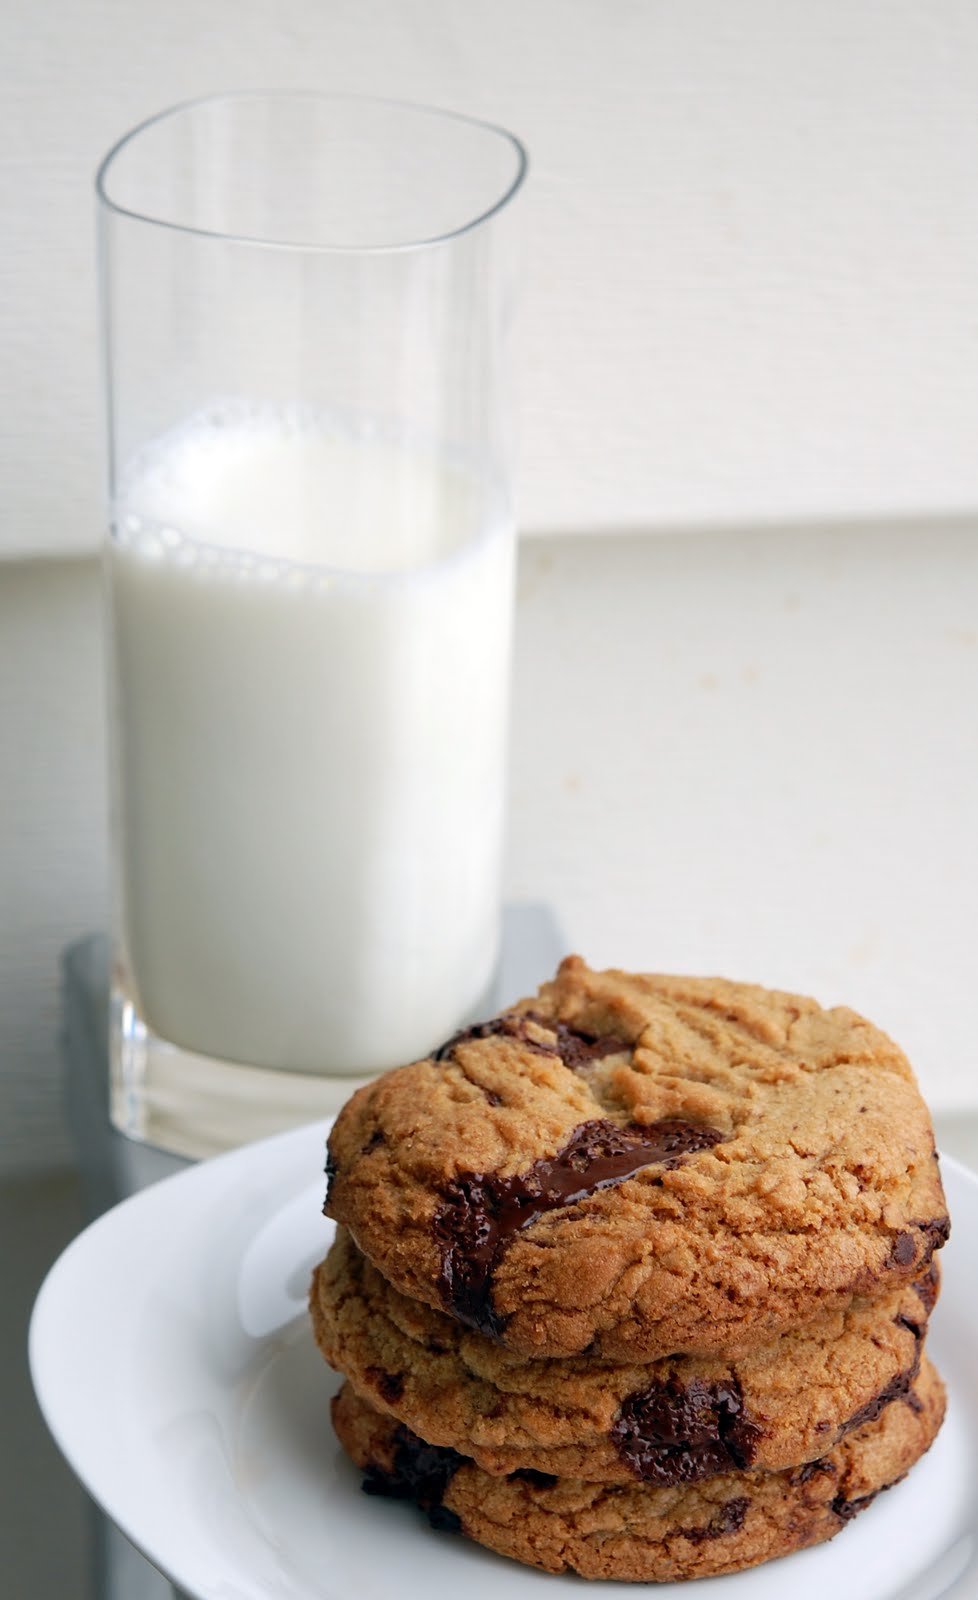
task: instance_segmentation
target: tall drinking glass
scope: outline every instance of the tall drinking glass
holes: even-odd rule
[[[175,1151],[199,1155],[331,1110],[362,1078],[425,1053],[485,1005],[497,961],[514,540],[506,347],[515,279],[509,207],[525,176],[525,152],[509,133],[465,118],[402,104],[318,95],[246,94],[209,99],[164,112],[125,137],[98,172],[102,298],[109,409],[111,519],[107,548],[116,909],[112,1018],[112,1116],[118,1127]]]

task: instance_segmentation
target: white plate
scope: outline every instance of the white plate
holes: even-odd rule
[[[51,1270],[34,1307],[30,1344],[32,1375],[43,1413],[61,1450],[87,1489],[128,1537],[193,1600],[351,1600],[551,1600],[584,1592],[579,1579],[549,1577],[487,1553],[464,1539],[431,1530],[411,1506],[366,1497],[330,1431],[328,1401],[337,1384],[314,1347],[303,1309],[310,1269],[326,1250],[332,1229],[321,1215],[325,1123],[242,1148],[156,1185],[109,1212],[74,1241]],[[973,1297],[978,1275],[978,1179],[949,1159],[943,1164],[955,1232],[943,1256],[944,1286],[929,1345],[950,1388],[949,1417],[935,1446],[906,1482],[883,1495],[832,1543],[742,1575],[697,1582],[694,1600],[783,1600],[787,1583],[792,1600],[974,1600],[978,1593],[978,1367]],[[602,1584],[601,1600],[636,1594],[633,1585]],[[687,1585],[658,1587],[655,1600],[692,1595]]]

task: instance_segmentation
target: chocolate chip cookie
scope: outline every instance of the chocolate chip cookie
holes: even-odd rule
[[[823,1009],[810,999],[730,981],[596,972],[572,956],[535,998],[450,1040],[429,1058],[386,1075],[358,1092],[341,1112],[330,1138],[328,1214],[348,1227],[361,1251],[402,1294],[443,1312],[526,1358],[589,1355],[595,1360],[646,1363],[679,1353],[732,1356],[862,1298],[883,1296],[920,1277],[949,1230],[929,1118],[905,1056],[885,1034],[847,1008]]]
[[[888,1406],[877,1419],[864,1423],[816,1461],[783,1472],[737,1471],[692,1484],[663,1487],[648,1484],[612,1485],[526,1472],[492,1477],[456,1451],[427,1444],[406,1427],[374,1410],[346,1384],[333,1403],[334,1426],[346,1451],[364,1472],[367,1492],[418,1501],[436,1526],[457,1531],[502,1554],[550,1572],[574,1571],[590,1578],[664,1582],[736,1571],[831,1538],[880,1492],[899,1480],[929,1447],[943,1418],[944,1396],[940,1381],[927,1360],[904,1402]]]
[[[816,1459],[895,1400],[906,1396],[917,1376],[927,1318],[936,1294],[936,1263],[920,1283],[898,1287],[876,1301],[859,1301],[755,1347],[739,1358],[675,1356],[649,1365],[600,1363],[585,1357],[529,1361],[389,1286],[342,1230],[314,1278],[310,1301],[315,1336],[326,1361],[346,1375],[361,1396],[433,1444],[454,1448],[493,1476],[525,1470],[609,1483],[689,1483],[739,1468],[778,1470]]]

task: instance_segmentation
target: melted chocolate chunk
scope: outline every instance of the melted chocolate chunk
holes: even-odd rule
[[[951,1227],[950,1218],[945,1216],[927,1221],[917,1221],[913,1224],[924,1236],[928,1254],[928,1258],[938,1249],[948,1242],[950,1235]]]
[[[913,1262],[916,1252],[916,1242],[912,1234],[905,1231],[897,1234],[892,1243],[888,1260],[888,1265],[897,1266],[906,1266]]]
[[[617,1185],[649,1165],[676,1167],[685,1155],[714,1146],[724,1137],[718,1129],[670,1120],[643,1127],[624,1127],[602,1118],[580,1125],[557,1155],[536,1161],[527,1171],[506,1178],[493,1174],[462,1173],[445,1188],[443,1202],[435,1213],[434,1230],[442,1255],[438,1284],[445,1305],[461,1322],[496,1338],[504,1328],[492,1305],[492,1276],[503,1250],[518,1233],[548,1212],[573,1205],[608,1186]]]
[[[363,1491],[370,1495],[412,1500],[427,1512],[432,1526],[448,1531],[459,1531],[461,1524],[455,1513],[443,1507],[441,1503],[447,1486],[465,1458],[451,1448],[429,1445],[402,1424],[396,1430],[392,1467],[388,1470],[371,1463],[366,1469],[362,1485]]]
[[[609,1055],[630,1052],[630,1045],[613,1035],[591,1036],[560,1023],[554,1029],[557,1036],[557,1052],[565,1065],[572,1070],[578,1071]]]
[[[708,1384],[695,1379],[684,1387],[673,1374],[667,1381],[655,1383],[626,1397],[611,1433],[620,1455],[638,1479],[661,1486],[691,1483],[720,1472],[746,1469],[754,1460],[762,1430],[746,1413],[739,1382]]]
[[[537,1013],[530,1012],[526,1015],[539,1026],[555,1034],[555,1045],[548,1048],[557,1055],[570,1070],[579,1071],[608,1055],[631,1052],[631,1045],[616,1036],[608,1034],[596,1035],[561,1022],[550,1021]]]
[[[913,1287],[922,1305],[925,1316],[929,1316],[933,1309],[938,1297],[939,1289],[939,1274],[936,1262],[932,1261],[926,1273],[915,1281]]]
[[[443,1061],[451,1057],[457,1045],[464,1042],[498,1036],[513,1038],[537,1053],[559,1056],[566,1066],[577,1071],[610,1054],[629,1052],[630,1045],[613,1035],[593,1035],[560,1022],[551,1021],[534,1012],[503,1015],[459,1031],[433,1053],[431,1060]],[[530,1022],[556,1036],[553,1043],[534,1038],[526,1026]]]
[[[390,1373],[380,1367],[370,1366],[367,1370],[367,1376],[385,1402],[392,1404],[401,1398],[403,1394],[405,1374],[401,1372],[395,1373]]]
[[[950,1234],[950,1220],[947,1216],[923,1221],[914,1221],[911,1225],[923,1238],[923,1251],[919,1264],[923,1267],[929,1263],[934,1253],[946,1243]],[[893,1239],[886,1265],[890,1267],[906,1267],[915,1261],[917,1246],[913,1233],[901,1231]]]
[[[532,1038],[526,1027],[527,1017],[521,1014],[505,1014],[461,1030],[452,1036],[432,1053],[431,1060],[438,1062],[445,1061],[452,1056],[457,1045],[466,1042],[500,1036],[514,1038],[529,1048],[543,1054],[554,1054],[553,1048]]]
[[[898,1399],[906,1401],[914,1410],[920,1407],[912,1389],[918,1375],[921,1361],[924,1327],[901,1314],[893,1320],[912,1334],[916,1342],[914,1358],[910,1365],[892,1378],[876,1396],[862,1407],[842,1425],[836,1436],[837,1442],[857,1428],[876,1420],[888,1404]]]
[[[837,1442],[858,1428],[877,1419],[888,1404],[898,1399],[908,1399],[919,1365],[919,1355],[912,1367],[898,1374],[871,1400],[865,1404],[841,1426],[836,1436]]]
[[[910,1332],[918,1343],[922,1340],[924,1331],[924,1323],[900,1313],[894,1320],[895,1324]],[[919,1364],[919,1351],[918,1353],[918,1366]]]
[[[327,1145],[327,1153],[325,1167],[325,1174],[327,1181],[327,1186],[324,1204],[324,1213],[329,1204],[331,1188],[338,1171],[338,1165],[335,1157]]]
[[[834,1474],[835,1470],[831,1463],[823,1459],[817,1459],[803,1465],[791,1474],[790,1479],[791,1485],[803,1485],[819,1474]]]
[[[683,1528],[678,1530],[681,1536],[694,1543],[715,1539],[740,1530],[743,1525],[750,1502],[746,1497],[738,1497],[725,1502],[708,1525],[698,1528]]]
[[[841,1492],[835,1496],[831,1503],[831,1511],[845,1523],[849,1521],[870,1505],[880,1491],[874,1491],[867,1495],[848,1501]]]

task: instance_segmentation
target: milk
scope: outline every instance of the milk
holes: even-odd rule
[[[362,1072],[385,1068],[427,1052],[472,1011],[490,983],[496,959],[512,579],[513,528],[486,485],[463,466],[381,430],[355,433],[313,416],[223,409],[197,418],[141,455],[121,477],[108,560],[115,658],[115,794],[121,959],[141,1017],[164,1040],[219,1058],[302,1072]]]

